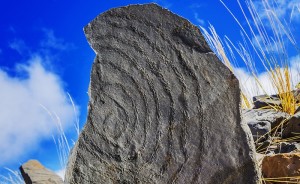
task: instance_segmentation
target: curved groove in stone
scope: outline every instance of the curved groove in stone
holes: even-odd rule
[[[72,184],[85,182],[96,183],[199,183],[210,184],[216,181],[223,181],[240,184],[244,183],[255,184],[257,172],[251,156],[251,146],[247,138],[248,132],[241,127],[239,113],[239,92],[238,81],[233,77],[231,72],[212,54],[205,54],[211,52],[199,30],[187,21],[155,5],[139,5],[113,9],[100,15],[85,28],[85,34],[90,44],[97,54],[92,70],[90,88],[89,119],[71,155],[66,177],[66,181]]]

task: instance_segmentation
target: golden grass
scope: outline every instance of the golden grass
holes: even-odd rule
[[[296,101],[292,91],[291,79],[289,71],[289,67],[287,64],[282,71],[279,67],[271,68],[270,73],[273,84],[276,90],[279,97],[281,103],[281,107],[275,107],[282,111],[287,113],[293,115],[296,109]]]
[[[222,0],[220,0],[225,7],[240,27],[242,31],[243,43],[233,44],[229,38],[225,36],[226,45],[232,56],[232,51],[229,45],[231,45],[246,65],[248,70],[251,74],[260,90],[265,92],[269,96],[273,95],[267,93],[264,85],[258,76],[256,67],[259,63],[268,74],[269,80],[275,92],[278,96],[282,106],[275,106],[270,104],[269,108],[285,112],[292,115],[295,111],[297,106],[296,101],[292,92],[293,87],[289,64],[286,51],[286,44],[283,40],[289,40],[291,44],[295,46],[296,43],[287,25],[281,20],[277,16],[273,9],[269,1],[265,0],[262,1],[268,18],[268,23],[270,26],[271,31],[267,32],[267,29],[259,15],[254,4],[251,0],[246,1],[246,10],[239,1],[237,1],[243,14],[249,29],[250,34],[246,30]],[[234,73],[234,68],[229,58],[224,45],[213,26],[210,25],[208,32],[205,28],[201,27],[205,37],[212,49],[226,66]],[[241,97],[242,99],[242,108],[251,108],[251,101],[249,94],[247,97],[247,90],[241,83],[242,93]],[[252,51],[258,59],[257,61],[253,61],[248,44],[251,46]],[[247,18],[246,13],[247,8],[251,16]],[[274,46],[273,51],[269,46]]]
[[[286,177],[270,178],[262,178],[263,181],[268,182],[284,183],[293,184],[299,184],[300,180],[300,176],[296,176],[294,177]]]

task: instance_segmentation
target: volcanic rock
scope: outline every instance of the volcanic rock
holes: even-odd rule
[[[26,184],[63,184],[63,181],[58,175],[44,167],[39,161],[35,160],[29,160],[29,161],[23,164],[20,168],[21,173],[24,180]]]
[[[71,184],[100,183],[153,183],[157,184],[176,183],[193,183],[210,184],[221,183],[250,184],[258,183],[258,171],[254,161],[254,147],[249,129],[245,123],[241,122],[240,111],[240,92],[238,80],[218,59],[205,41],[198,28],[186,20],[155,4],[133,5],[125,7],[112,9],[100,15],[84,28],[87,39],[96,53],[96,57],[92,68],[89,92],[90,97],[87,122],[77,141],[70,157],[65,178],[66,182]]]
[[[279,94],[274,94],[276,95],[261,95],[253,97],[254,109],[260,109],[265,108],[263,109],[270,108],[268,109],[275,107],[282,107],[281,100],[280,100],[281,98]],[[291,93],[294,97],[295,102],[298,103],[300,102],[300,91],[298,88],[297,90],[293,90],[293,91],[287,93]],[[285,94],[281,95],[284,96],[284,95]]]
[[[261,96],[257,96],[253,97],[253,103],[254,107],[252,108],[256,109],[267,108],[271,108],[275,106],[277,107],[281,107],[281,103],[279,98],[278,95],[270,95],[272,96],[266,95],[259,95]]]
[[[281,142],[283,143],[278,144],[277,149],[276,149],[273,151],[277,154],[278,153],[284,153],[299,152],[300,150],[300,144],[295,142],[290,143],[286,142]]]
[[[297,89],[293,91],[292,90],[296,103],[299,103],[300,101],[300,89]]]
[[[242,117],[243,115],[243,120],[247,123],[250,129],[253,136],[254,141],[256,141],[260,142],[264,141],[269,138],[269,133],[272,131],[270,130],[275,128],[288,118],[290,116],[286,113],[282,112],[271,109],[246,109],[248,110],[243,110]],[[281,131],[279,127],[277,131]]]
[[[300,111],[299,111],[290,118],[287,123],[285,129],[284,129],[282,134],[282,138],[291,138],[292,136],[293,140],[295,140],[300,141]]]
[[[270,180],[271,181],[265,183],[269,184],[282,183],[296,183],[300,182],[299,180],[300,170],[300,154],[298,153],[282,153],[284,154],[280,154],[265,156],[262,162],[262,171],[263,175],[266,180]],[[298,181],[294,178],[297,177]],[[287,177],[291,177],[292,178],[287,178]],[[278,181],[273,181],[276,180]]]

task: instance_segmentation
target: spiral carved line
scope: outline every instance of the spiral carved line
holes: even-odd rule
[[[223,66],[211,52],[198,29],[187,21],[155,5],[140,5],[114,9],[99,16],[84,29],[90,44],[97,54],[93,67],[91,76],[89,113],[86,126],[77,143],[72,163],[73,173],[72,183],[199,183],[213,183],[215,177],[223,179],[229,176],[227,167],[234,168],[241,160],[235,153],[228,159],[224,158],[220,151],[219,146],[228,153],[228,148],[222,145],[223,140],[219,137],[225,135],[234,142],[227,143],[235,152],[245,141],[237,141],[241,136],[231,130],[242,131],[233,115],[237,112],[238,99],[230,97],[235,94],[238,88],[230,86],[237,84],[231,76],[230,72]],[[221,121],[227,121],[230,128],[220,129]],[[232,100],[231,104],[218,103],[225,100],[226,96]],[[220,136],[211,134],[212,128],[221,132]],[[219,116],[213,117],[224,109],[229,116],[222,112]],[[207,156],[211,159],[211,165],[207,164]],[[215,141],[216,145],[210,147],[211,141]],[[223,175],[218,175],[219,170],[224,170]],[[204,170],[208,170],[208,175],[204,174]]]
[[[185,122],[189,119],[187,101],[185,98],[185,93],[187,88],[184,82],[184,76],[178,71],[183,69],[189,75],[196,81],[199,90],[199,84],[195,74],[189,66],[181,59],[179,53],[180,63],[182,68],[178,69],[172,64],[171,59],[166,57],[160,49],[153,44],[151,44],[150,39],[147,38],[146,34],[142,34],[137,32],[137,28],[131,27],[132,32],[137,33],[147,43],[151,49],[153,49],[159,53],[158,57],[163,61],[169,64],[181,86],[183,99],[180,103],[183,108],[183,130],[181,131],[180,142],[180,147],[181,151],[184,156],[184,161],[176,170],[168,183],[172,183],[176,180],[176,176],[181,172],[184,165],[187,161],[186,148],[185,149],[186,140],[186,136],[187,132]],[[155,67],[155,63],[151,63],[148,59],[148,65],[151,73],[155,75],[159,80],[170,101],[170,107],[168,125],[168,132],[166,158],[159,172],[163,175],[170,162],[170,157],[172,157],[172,152],[169,150],[173,150],[172,145],[173,143],[172,132],[175,110],[174,105],[174,101],[172,96],[170,87],[161,72]],[[106,40],[114,40],[118,39],[118,43],[126,44],[127,46],[132,47],[143,56],[147,54],[135,44],[127,40],[124,40],[115,36],[109,34],[101,37],[99,35],[98,39],[105,41]],[[129,61],[134,64],[132,65],[136,68],[142,73],[141,67],[137,63],[137,61],[122,51],[122,50],[112,46],[108,47],[99,46],[100,49],[105,50],[113,51],[124,57],[125,61]],[[161,134],[156,134],[156,149],[152,152],[156,155],[157,151],[159,140],[159,135]],[[198,109],[201,109],[201,94],[197,92],[198,101],[199,106]],[[144,143],[142,149],[144,149],[146,141],[145,137],[148,132],[144,131]],[[148,85],[151,83],[146,75],[145,79],[146,79]],[[155,90],[152,94],[157,94],[156,90],[153,87],[150,88]],[[154,156],[152,153],[151,160],[147,163],[151,163]],[[159,112],[159,104],[157,100],[158,107],[155,109]],[[125,27],[118,27],[118,29],[128,29]],[[123,70],[122,73],[126,73],[126,75],[131,75]],[[138,87],[137,83],[135,81],[134,84]],[[143,95],[144,100],[146,95]],[[108,64],[113,65],[112,62]]]

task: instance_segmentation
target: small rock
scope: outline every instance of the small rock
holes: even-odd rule
[[[251,121],[247,123],[250,129],[253,136],[254,141],[258,141],[257,140],[260,139],[259,141],[265,141],[268,137],[269,136],[268,134],[271,130],[271,123],[267,121]]]
[[[279,153],[288,153],[296,151],[299,151],[300,149],[300,144],[299,144],[295,142],[291,143],[283,142],[281,143],[280,143],[274,151],[276,154]]]
[[[282,106],[279,95],[277,94],[273,95],[270,95],[272,96],[266,95],[262,95],[253,97],[254,107],[252,108],[256,109],[265,108],[270,108],[275,106],[282,107]],[[298,89],[296,90],[291,91],[291,92],[293,95],[296,102],[297,103],[299,103],[300,101],[300,89]]]
[[[294,90],[293,93],[294,97],[296,101],[296,103],[299,103],[300,101],[300,89],[296,89],[298,90]]]
[[[254,105],[253,109],[267,108],[271,108],[273,106],[277,106],[281,107],[281,103],[280,100],[277,95],[270,95],[272,96],[266,95],[259,95],[261,96],[257,96],[253,97],[253,101]]]
[[[295,114],[291,117],[286,125],[286,126],[282,133],[282,138],[290,138],[294,137],[293,141],[297,141],[297,143],[300,139],[300,112],[299,112]]]
[[[44,167],[39,161],[35,160],[29,160],[29,161],[23,164],[20,168],[21,173],[24,180],[26,184],[63,184],[63,180],[57,175],[53,172]]]
[[[263,142],[261,142],[256,144],[256,151],[259,153],[264,153],[269,148],[271,144],[271,140],[267,140]]]
[[[299,179],[300,171],[300,154],[298,153],[282,153],[284,154],[280,154],[265,156],[262,162],[262,172],[265,180],[267,184],[284,183],[289,182],[293,182],[295,183],[300,181],[292,178],[282,178],[285,177],[298,177]],[[274,181],[276,180],[277,182]],[[282,181],[287,181],[285,182]]]
[[[253,136],[254,141],[262,142],[263,141],[267,140],[269,136],[268,133],[272,131],[270,130],[278,126],[281,122],[289,117],[290,116],[286,113],[274,110],[275,109],[247,109],[242,112],[243,119],[248,125],[250,129]]]

